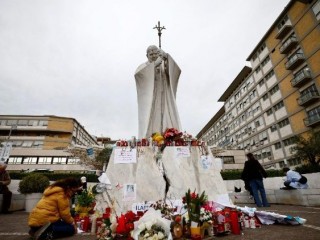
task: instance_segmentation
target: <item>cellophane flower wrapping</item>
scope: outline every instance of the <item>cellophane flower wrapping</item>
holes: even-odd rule
[[[171,221],[167,219],[163,218],[160,210],[156,210],[152,208],[150,208],[138,221],[134,222],[134,229],[132,233],[132,237],[136,240],[140,239],[139,238],[140,233],[146,229],[151,229],[152,226],[156,226],[160,227],[164,230],[166,238],[164,239],[172,240],[172,236],[171,234],[170,227]],[[161,238],[156,238],[159,239]]]

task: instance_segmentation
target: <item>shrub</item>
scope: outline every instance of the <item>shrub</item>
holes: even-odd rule
[[[305,165],[298,166],[295,168],[295,172],[296,171],[302,174],[311,173],[320,172],[320,165],[309,164],[305,164]]]
[[[23,194],[36,193],[43,193],[43,192],[50,184],[49,178],[42,174],[38,173],[32,173],[28,175],[22,178],[22,179],[19,183],[19,187],[18,191]]]

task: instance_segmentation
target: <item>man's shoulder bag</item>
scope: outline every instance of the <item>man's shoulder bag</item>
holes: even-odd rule
[[[298,182],[302,184],[306,184],[307,182],[307,178],[305,176],[301,175],[301,177]]]

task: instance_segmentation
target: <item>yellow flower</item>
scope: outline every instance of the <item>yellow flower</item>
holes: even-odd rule
[[[154,133],[152,136],[152,140],[158,143],[159,144],[163,144],[164,142],[164,137],[158,132]]]

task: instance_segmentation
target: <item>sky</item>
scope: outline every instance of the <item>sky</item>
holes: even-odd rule
[[[159,22],[165,28],[162,32],[161,44],[163,50],[171,55],[182,70],[179,82],[176,99],[183,131],[196,136],[199,132],[224,104],[218,100],[244,66],[251,66],[246,60],[290,0],[163,0],[159,1],[149,0],[0,0],[0,115],[51,115],[74,118],[92,135],[114,139],[130,139],[138,134],[138,112],[136,87],[134,73],[138,66],[146,60],[146,48],[150,45],[158,45],[158,36],[155,27]]]

